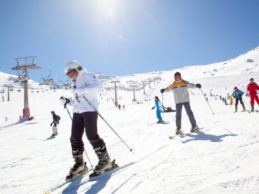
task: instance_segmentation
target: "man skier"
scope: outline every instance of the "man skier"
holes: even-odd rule
[[[159,99],[158,96],[155,96],[155,106],[151,108],[154,109],[156,108],[156,116],[158,120],[157,123],[165,123],[162,118],[161,113],[163,112],[163,108],[162,104]]]
[[[83,134],[85,128],[86,135],[96,154],[99,160],[98,164],[94,167],[94,173],[100,173],[104,171],[108,170],[112,168],[112,163],[109,155],[106,148],[105,142],[100,137],[97,132],[98,104],[97,96],[100,89],[101,85],[98,81],[95,76],[87,72],[78,61],[71,61],[65,66],[64,70],[65,74],[69,76],[73,83],[73,98],[66,98],[62,96],[60,99],[65,108],[67,104],[72,105],[73,107],[73,114],[71,135],[70,140],[72,149],[72,153],[75,163],[69,172],[66,178],[68,180],[85,173],[88,169],[84,161],[83,156],[84,148],[84,144],[82,140]],[[87,103],[90,102],[91,104]]]
[[[256,101],[259,106],[259,99],[257,94],[257,90],[259,90],[259,86],[254,82],[254,78],[252,78],[251,77],[250,82],[247,87],[248,95],[250,95],[250,99],[251,109],[252,113],[254,110],[254,101]]]
[[[182,108],[184,105],[187,114],[189,118],[190,122],[192,126],[191,128],[191,132],[195,132],[198,128],[195,118],[191,109],[189,95],[188,88],[201,88],[201,84],[192,84],[182,79],[181,76],[180,72],[176,72],[174,75],[174,77],[175,81],[169,86],[164,89],[161,89],[161,93],[163,93],[166,91],[173,91],[175,103],[176,103],[176,134],[178,135],[182,135],[183,133],[181,130],[181,116]]]
[[[234,88],[234,91],[232,95],[235,99],[235,112],[237,112],[238,104],[239,100],[243,108],[243,111],[247,110],[245,108],[245,106],[243,102],[242,97],[244,93],[244,92],[238,89],[236,85]]]
[[[59,125],[60,116],[58,115],[53,111],[51,111],[52,117],[53,117],[53,121],[51,122],[50,126],[52,126],[52,132],[53,132],[52,136],[54,136],[58,134],[57,129],[58,123]]]

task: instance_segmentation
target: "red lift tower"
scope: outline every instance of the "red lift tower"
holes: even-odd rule
[[[23,83],[24,87],[24,104],[22,120],[29,120],[33,119],[30,114],[29,104],[28,97],[28,81],[29,79],[28,74],[28,70],[34,70],[42,68],[38,66],[34,63],[36,56],[32,56],[28,57],[25,57],[15,58],[17,65],[11,69],[18,71],[21,71],[22,73],[19,77],[20,81]],[[23,63],[23,65],[20,65],[20,63]],[[28,61],[31,61],[29,64]]]

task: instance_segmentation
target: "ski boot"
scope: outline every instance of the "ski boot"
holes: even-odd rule
[[[196,132],[198,130],[198,126],[196,124],[194,127],[193,125],[190,131],[192,132]]]
[[[164,124],[167,123],[163,120],[158,120],[157,123],[160,124]]]
[[[98,147],[94,149],[99,160],[99,161],[94,170],[94,172],[95,172],[99,173],[110,169],[111,167],[112,169],[112,165],[110,157],[108,153],[105,145],[104,145],[100,147]]]
[[[76,150],[78,151],[72,151],[73,156],[75,163],[71,169],[70,169],[69,173],[66,177],[66,181],[68,181],[80,176],[84,174],[88,171],[88,169],[86,165],[86,162],[84,162],[83,157],[83,151],[82,151]]]
[[[110,157],[106,149],[105,145],[102,146],[98,147],[94,149],[96,154],[99,159],[99,161],[97,165],[95,167],[93,171],[94,172],[89,175],[89,178],[93,178],[98,176],[103,173],[106,172],[110,171],[119,167],[115,162],[115,160],[111,161]]]
[[[237,111],[237,105],[235,105],[235,112],[234,113],[238,112]]]
[[[119,166],[116,163],[115,165],[115,161],[111,161],[110,157],[106,149],[106,146],[104,145],[102,146],[95,148],[94,149],[99,160],[98,164],[95,167],[93,171],[94,172],[89,175],[90,179],[91,178],[95,177],[103,173],[104,172],[109,171]]]
[[[177,127],[176,131],[176,135],[184,136],[184,134],[179,127],[178,129]]]

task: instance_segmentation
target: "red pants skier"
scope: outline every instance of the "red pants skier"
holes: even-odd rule
[[[250,95],[250,99],[251,109],[252,113],[254,110],[254,101],[256,101],[259,106],[259,99],[257,94],[257,90],[259,90],[259,86],[255,83],[253,77],[252,79],[251,77],[250,82],[247,87],[248,94]]]

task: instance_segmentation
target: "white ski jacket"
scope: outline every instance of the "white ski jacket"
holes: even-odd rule
[[[77,81],[73,81],[73,92],[74,96],[72,100],[71,101],[71,105],[73,105],[73,113],[93,112],[98,111],[98,104],[99,106],[98,98],[98,94],[101,88],[101,84],[94,75],[87,72],[86,69],[82,69],[84,70],[79,71],[79,74],[76,80]],[[85,100],[87,99],[91,104],[91,105]]]

